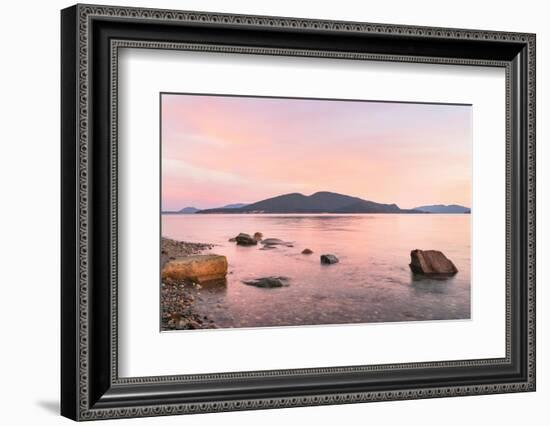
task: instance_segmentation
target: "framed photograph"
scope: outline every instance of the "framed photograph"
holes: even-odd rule
[[[73,420],[84,420],[535,391],[535,34],[84,5],[77,5],[61,11],[62,85],[62,369],[61,412]]]

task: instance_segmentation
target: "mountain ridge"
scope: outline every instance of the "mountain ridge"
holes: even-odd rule
[[[284,194],[258,201],[239,208],[216,208],[200,210],[195,214],[203,214],[230,213],[234,214],[245,213],[420,213],[419,211],[408,209],[401,209],[395,204],[385,204],[363,199],[357,197],[326,191],[320,191],[308,196],[300,193],[292,193]]]

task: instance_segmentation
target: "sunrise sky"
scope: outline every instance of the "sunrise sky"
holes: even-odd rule
[[[471,205],[472,106],[343,101],[162,94],[162,211],[178,210],[184,207],[211,208],[233,203],[249,203],[286,193],[299,192],[308,195],[318,191],[332,191],[382,203],[397,203],[402,209],[427,204],[452,204]]]

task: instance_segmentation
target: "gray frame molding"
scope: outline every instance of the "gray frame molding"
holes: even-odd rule
[[[77,104],[76,119],[76,236],[76,325],[77,360],[75,364],[76,408],[74,418],[81,420],[222,411],[409,399],[526,391],[535,390],[535,36],[531,34],[332,21],[132,8],[77,5],[75,11],[77,20],[76,71]],[[115,18],[149,22],[198,23],[244,27],[311,30],[326,32],[395,35],[409,35],[416,38],[458,40],[503,41],[525,45],[527,62],[526,162],[527,170],[526,190],[521,201],[526,203],[528,242],[526,246],[527,278],[526,286],[527,332],[527,380],[478,385],[417,388],[368,392],[341,392],[300,396],[221,400],[197,403],[170,403],[122,407],[101,406],[92,401],[90,384],[90,342],[92,338],[90,331],[90,232],[91,198],[90,125],[89,121],[91,92],[90,71],[91,40],[90,31],[92,21],[97,18],[108,19]],[[111,232],[110,249],[111,263],[110,336],[111,342],[110,381],[113,386],[162,384],[229,379],[287,376],[302,377],[310,374],[329,375],[336,373],[381,371],[462,366],[501,365],[511,363],[512,316],[510,306],[512,295],[511,283],[512,229],[512,163],[511,140],[514,129],[510,128],[513,86],[511,78],[513,64],[507,61],[382,54],[240,46],[113,39],[110,43],[111,59],[110,69],[111,111],[111,176]],[[172,49],[247,54],[306,56],[327,58],[501,67],[506,68],[506,148],[507,197],[506,230],[506,357],[502,359],[464,360],[459,361],[322,368],[318,369],[283,370],[202,375],[118,378],[117,275],[117,169],[118,51],[122,48]]]

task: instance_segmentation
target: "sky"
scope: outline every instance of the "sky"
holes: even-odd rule
[[[282,194],[298,192],[307,195],[320,191],[331,191],[382,203],[395,203],[403,209],[429,204],[452,204],[471,205],[472,143],[472,106],[457,105],[244,97],[180,94],[161,94],[162,211],[178,210],[184,207],[211,208],[233,203],[251,203]]]

